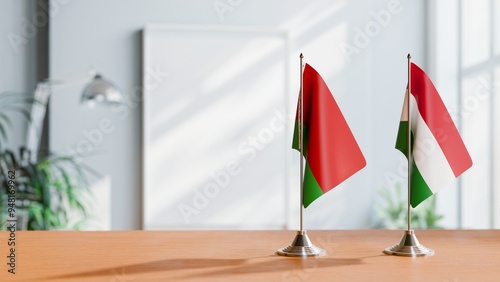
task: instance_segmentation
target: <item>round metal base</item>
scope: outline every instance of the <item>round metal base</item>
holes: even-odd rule
[[[311,242],[307,235],[305,230],[301,231],[297,231],[297,234],[293,242],[289,246],[282,248],[277,251],[277,254],[283,256],[301,257],[316,256],[321,256],[326,254],[325,250],[318,247],[311,243]]]
[[[434,255],[434,250],[427,248],[421,244],[419,242],[413,230],[406,230],[404,235],[400,243],[391,247],[385,249],[383,252],[390,255],[407,256],[411,257],[430,256]]]

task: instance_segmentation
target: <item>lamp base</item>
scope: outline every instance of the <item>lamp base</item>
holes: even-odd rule
[[[277,251],[277,254],[283,256],[299,257],[320,256],[325,255],[326,251],[314,245],[310,240],[305,230],[297,231],[297,235],[292,243],[286,247],[282,248]]]
[[[434,255],[434,250],[427,248],[421,244],[419,242],[413,230],[406,230],[399,244],[393,246],[385,249],[383,252],[390,255],[407,256],[411,257],[430,256]]]

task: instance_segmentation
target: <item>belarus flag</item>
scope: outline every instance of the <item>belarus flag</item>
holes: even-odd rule
[[[315,69],[306,63],[303,73],[303,143],[304,147],[302,153],[307,161],[304,174],[303,193],[303,204],[306,208],[316,199],[341,183],[366,165],[365,159],[340,109],[323,79]],[[299,117],[299,107],[298,105],[293,142],[293,148],[299,150],[299,144],[298,127],[300,122]]]
[[[416,65],[411,62],[410,105],[410,112],[412,147],[412,154],[410,182],[410,201],[412,208],[416,206],[439,190],[447,185],[472,166],[472,160],[443,102],[429,77]],[[396,144],[396,148],[408,157],[408,110],[407,106],[408,92],[407,88]]]

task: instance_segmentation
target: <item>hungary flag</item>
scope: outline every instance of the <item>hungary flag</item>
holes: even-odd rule
[[[304,175],[303,207],[308,207],[314,200],[338,185],[365,166],[366,162],[362,153],[346,121],[326,84],[316,70],[306,63],[303,73],[303,103],[304,108],[303,117],[303,142],[304,146],[302,154],[307,160]],[[299,121],[299,107],[298,105],[293,141],[293,148],[299,150],[299,135],[298,131]]]
[[[412,208],[416,206],[439,190],[447,185],[472,166],[472,160],[443,102],[429,77],[416,65],[411,63],[411,94],[409,98],[411,127],[412,155],[410,182],[410,201]],[[408,157],[408,107],[406,101],[403,107],[396,144],[396,148]],[[408,88],[404,99],[408,100]]]

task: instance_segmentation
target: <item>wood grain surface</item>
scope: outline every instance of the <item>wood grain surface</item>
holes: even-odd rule
[[[0,232],[0,281],[201,281],[428,281],[451,282],[474,281],[500,281],[500,230],[417,230],[416,234],[422,244],[435,250],[436,254],[432,257],[411,258],[385,255],[382,250],[399,242],[404,231],[384,230],[340,230],[336,231],[307,231],[313,243],[327,250],[327,256],[306,259],[282,257],[275,255],[276,250],[289,244],[295,236],[295,231],[121,231],[99,232],[45,231],[21,231],[16,233],[16,274],[8,273],[9,248],[7,244],[10,232]]]

